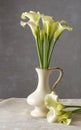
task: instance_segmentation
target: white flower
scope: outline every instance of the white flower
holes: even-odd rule
[[[29,20],[36,23],[37,24],[39,24],[40,17],[40,13],[38,12],[31,11],[29,12],[23,12],[21,16],[21,20],[22,18],[23,20],[27,18],[29,18]]]
[[[62,124],[69,125],[70,124],[72,119],[71,118],[72,112],[64,112],[59,116],[58,117],[57,122],[60,123],[64,123]]]
[[[65,112],[62,110],[66,107],[58,101],[58,95],[55,94],[55,92],[51,92],[51,94],[46,95],[45,98],[45,104],[46,106],[49,110],[47,114],[47,118],[48,122],[53,123],[54,122],[63,123],[67,125],[68,125],[72,122],[71,121],[70,117],[72,113],[70,112]]]
[[[59,102],[58,99],[58,95],[54,94],[56,93],[52,91],[51,93],[46,95],[45,98],[45,104],[48,109],[51,110],[52,107],[55,111],[58,111],[63,110],[64,106],[64,105]]]
[[[63,20],[59,22],[56,22],[57,29],[56,30],[54,34],[54,42],[56,42],[64,31],[69,30],[67,31],[72,31],[72,28],[67,25],[66,22],[67,21],[63,21]],[[65,25],[62,25],[63,24]]]
[[[49,40],[50,41],[51,41],[54,35],[54,32],[56,28],[56,26],[55,22],[52,17],[48,16],[46,16],[42,15],[41,18],[42,18],[43,28],[45,32],[46,33]]]

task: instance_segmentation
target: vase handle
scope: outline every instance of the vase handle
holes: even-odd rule
[[[55,71],[56,70],[60,72],[59,76],[55,83],[54,83],[52,87],[52,91],[54,91],[56,88],[61,79],[62,79],[63,75],[63,70],[61,68],[57,67],[52,67],[54,68],[50,68],[50,70]]]

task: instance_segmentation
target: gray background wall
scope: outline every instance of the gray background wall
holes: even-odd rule
[[[57,89],[58,95],[59,93],[60,98],[81,98],[81,0],[28,0],[0,0],[0,98],[17,97],[25,97],[31,93],[36,88],[37,84],[37,76],[34,68],[38,66],[38,62],[35,44],[32,34],[28,26],[24,30],[20,25],[20,17],[22,12],[27,11],[33,10],[34,11],[39,11],[42,13],[53,16],[56,20],[61,20],[63,19],[67,21],[73,28],[73,32],[65,32],[60,39],[57,44],[53,54],[51,62],[51,66],[57,66],[61,67],[64,71],[64,76]],[[56,75],[59,75],[55,72],[54,76],[53,74],[50,79],[51,85],[55,80],[57,76],[54,78],[55,73]]]

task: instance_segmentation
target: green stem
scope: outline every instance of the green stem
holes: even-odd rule
[[[43,57],[44,59],[43,54],[43,43],[41,41],[40,45],[41,43],[41,53],[42,65],[42,69],[43,67]]]
[[[40,65],[40,68],[43,68],[41,56],[40,51],[39,45],[39,41],[37,37],[36,41],[36,45],[38,56],[39,61]]]
[[[54,47],[56,43],[57,42],[53,42],[52,47],[51,45],[49,55],[48,62],[48,66],[49,66],[51,58],[54,48]]]
[[[48,44],[48,49],[47,58],[48,56],[47,62],[47,66],[48,68],[50,63],[49,59],[50,51],[52,42],[52,38],[51,40],[47,40],[49,41]],[[48,37],[48,39],[49,39],[49,38]],[[50,58],[51,58],[51,57],[50,56]]]
[[[46,65],[47,69],[49,67],[48,60],[49,54],[50,44],[48,38],[47,41],[47,46],[46,50],[47,54],[46,53],[47,58]]]
[[[46,62],[45,64],[46,60],[46,37],[45,35],[44,40],[43,50],[44,52],[44,60],[43,64],[44,62],[43,66],[45,69],[46,64],[45,66]]]
[[[65,108],[81,108],[81,106],[77,106],[65,105]]]
[[[71,110],[72,114],[77,113],[81,113],[81,109],[77,109],[72,111]]]
[[[44,53],[44,69],[47,69],[48,67],[48,56],[49,44],[48,38],[46,34],[45,33],[44,42],[44,47],[43,45],[44,49],[43,47]]]

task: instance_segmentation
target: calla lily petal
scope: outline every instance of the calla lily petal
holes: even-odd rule
[[[26,12],[22,13],[21,18],[24,19],[28,18],[32,21],[37,23],[38,25],[40,18],[40,13],[38,11],[37,13],[33,11],[29,11],[31,12]]]
[[[47,121],[50,123],[56,122],[57,120],[57,115],[54,109],[52,107],[51,110],[48,112],[47,117]]]
[[[47,35],[49,40],[52,41],[50,40],[54,37],[53,36],[55,29],[55,21],[51,18],[53,17],[47,16],[42,15],[42,21],[44,30]]]
[[[25,22],[21,21],[20,24],[23,28],[24,27],[27,25],[27,22]]]
[[[62,123],[66,125],[69,125],[70,124],[72,119],[70,117],[71,113],[67,112],[63,113],[65,112],[61,112],[61,114],[59,115],[57,115],[54,109],[52,109],[48,112],[47,117],[47,121],[50,123],[54,123],[54,122],[58,123]]]
[[[61,123],[66,124],[64,125],[69,125],[71,122],[71,118],[70,117],[72,113],[70,112],[64,112],[63,114],[58,117],[58,122]]]
[[[27,23],[31,29],[34,37],[35,37],[35,40],[37,38],[37,34],[39,29],[38,28],[38,27],[35,22],[30,21],[28,22]]]
[[[58,95],[54,94],[56,93],[52,91],[51,93],[45,96],[45,104],[48,109],[51,110],[52,106],[54,110],[55,109],[57,111],[63,110],[64,106],[64,105],[61,104],[58,100]]]
[[[42,30],[40,30],[40,43],[43,44],[44,38],[44,31]]]
[[[63,118],[63,119],[58,122],[58,123],[62,123],[66,125],[70,125],[72,119]]]
[[[62,22],[57,22],[57,29],[54,34],[54,42],[56,42],[59,38],[61,35],[65,30],[72,31],[72,28],[67,25],[66,25],[66,21],[60,21]],[[65,24],[65,25],[61,25],[64,24]]]

